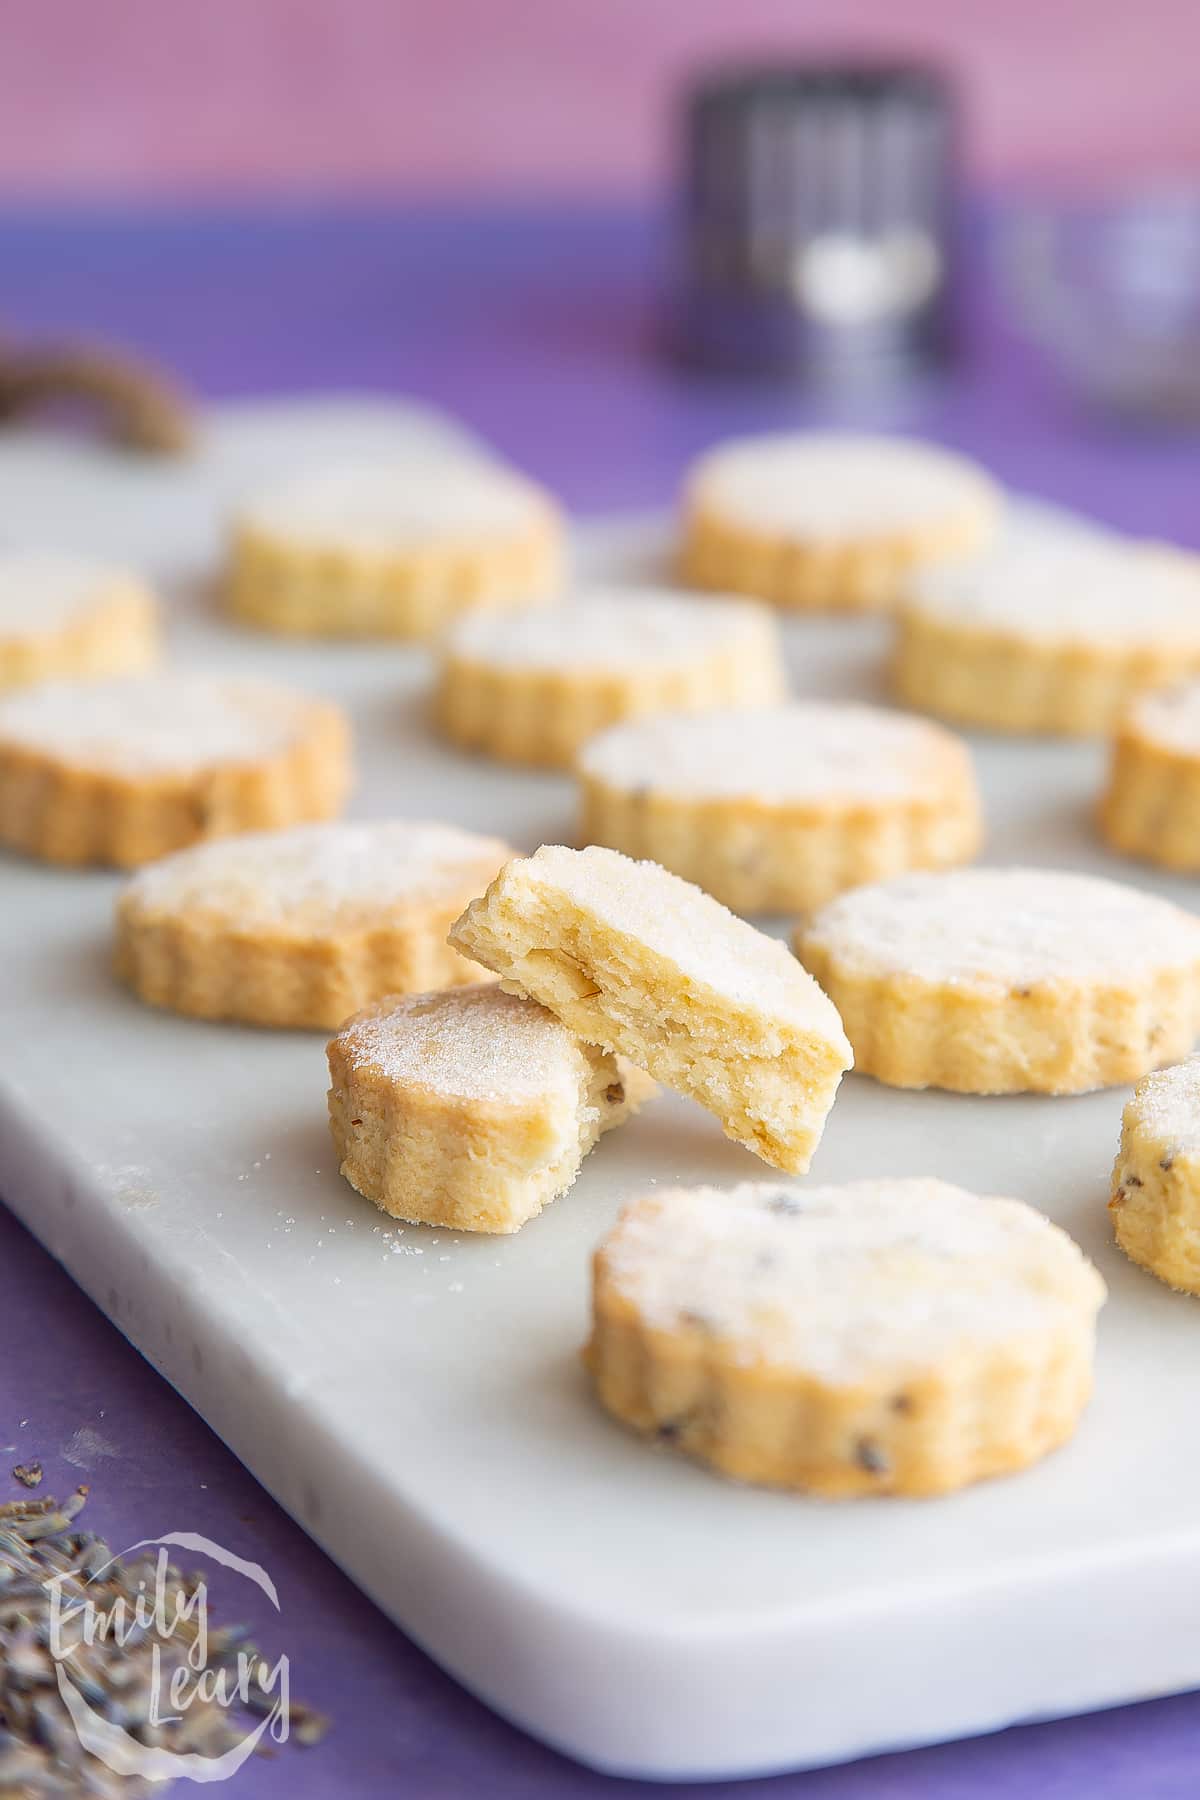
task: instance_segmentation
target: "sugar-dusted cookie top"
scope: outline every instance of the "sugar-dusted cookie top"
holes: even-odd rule
[[[1043,982],[1114,987],[1172,965],[1191,968],[1200,963],[1200,919],[1167,901],[1115,882],[1076,873],[1020,868],[915,873],[843,894],[816,913],[803,937],[803,949],[815,944],[847,973],[907,974],[930,983],[959,984],[976,992],[995,992]]]
[[[1185,756],[1200,757],[1200,679],[1143,695],[1132,704],[1123,723],[1123,729],[1164,749]]]
[[[703,990],[716,990],[725,1000],[811,1030],[817,1020],[849,1064],[852,1057],[834,1006],[782,943],[754,928],[695,886],[651,862],[636,861],[598,845],[576,850],[560,846],[543,846],[532,856],[509,863],[498,879],[497,888],[513,908],[524,911],[543,900],[553,907],[563,903],[592,919],[600,929],[621,933],[670,965]],[[471,907],[453,929],[450,940],[467,956],[479,953]],[[479,902],[481,918],[487,920],[487,902]]]
[[[272,755],[290,746],[321,703],[303,695],[259,681],[198,675],[161,674],[85,682],[49,682],[0,700],[0,748],[28,750],[61,762],[119,776],[142,777],[190,772],[205,766],[251,761]]]
[[[993,553],[973,564],[946,564],[915,579],[908,604],[913,610],[953,626],[992,631],[1045,644],[1067,641],[1120,647],[1169,640],[1194,648],[1200,645],[1200,562],[1148,545],[1077,527],[1037,527],[1011,531]]]
[[[1140,1083],[1124,1114],[1126,1128],[1133,1128],[1156,1144],[1169,1145],[1173,1154],[1191,1159],[1200,1156],[1200,1055],[1193,1055],[1179,1064],[1148,1074]]]
[[[1035,1356],[1042,1340],[1076,1319],[1090,1319],[1104,1300],[1104,1282],[1071,1239],[1034,1209],[1014,1199],[984,1198],[936,1180],[892,1179],[813,1187],[750,1182],[731,1188],[661,1189],[629,1205],[598,1253],[598,1277],[632,1306],[644,1328],[702,1333],[724,1361],[797,1370],[833,1386],[906,1379],[942,1368],[957,1374],[958,1359],[1005,1344],[1027,1343]]]
[[[514,1103],[559,1090],[574,1101],[578,1096],[582,1052],[577,1039],[556,1017],[533,1000],[503,992],[497,983],[431,993],[388,997],[347,1023],[337,1035],[344,1055],[357,1067],[371,1067],[401,1086],[425,1089],[446,1097]]]
[[[83,556],[48,550],[0,550],[0,640],[58,630],[108,597],[114,588],[138,585],[126,570]]]
[[[181,851],[144,868],[126,886],[127,901],[143,914],[214,915],[243,930],[282,927],[311,931],[352,929],[356,924],[396,925],[411,910],[439,906],[457,908],[485,887],[512,851],[502,841],[434,822],[385,821],[303,825],[276,832],[239,835]]]
[[[689,478],[688,498],[693,506],[711,509],[763,533],[835,543],[920,532],[963,515],[991,515],[999,509],[998,489],[985,472],[968,459],[924,442],[863,435],[817,432],[773,435],[729,441],[700,458]]]
[[[436,458],[335,468],[296,479],[242,503],[238,522],[254,531],[279,537],[298,545],[341,547],[355,552],[384,554],[425,542],[469,541],[518,532],[553,508],[543,490],[506,466],[479,458]]]
[[[648,666],[671,666],[739,647],[746,639],[774,639],[774,624],[768,610],[749,600],[695,597],[661,587],[586,591],[563,606],[500,614],[476,613],[462,618],[449,633],[445,647],[451,658],[481,662],[503,669],[569,670],[582,676],[597,670],[638,671]]]
[[[928,720],[868,706],[817,702],[798,702],[775,708],[712,711],[694,715],[664,715],[623,723],[592,739],[580,754],[579,769],[584,775],[620,788],[645,788],[654,793],[685,798],[740,798],[770,803],[811,802],[871,804],[924,793],[938,794],[970,764],[963,741]]]

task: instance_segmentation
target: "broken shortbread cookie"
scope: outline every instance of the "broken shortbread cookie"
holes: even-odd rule
[[[533,1001],[508,994],[494,984],[385,999],[351,1019],[329,1044],[331,1130],[343,1174],[358,1191],[395,1218],[493,1234],[514,1232],[572,1184],[586,1155],[601,1134],[622,1121],[653,1092],[653,1083],[638,1070],[624,1070],[614,1057],[578,1041],[560,1021]]]
[[[696,1099],[718,1117],[727,1135],[781,1169],[806,1171],[852,1053],[832,1004],[781,943],[762,934],[695,887],[652,863],[632,861],[611,850],[593,847],[580,851],[551,846],[510,863],[450,931],[452,945],[500,975],[506,986],[542,1001],[584,1040],[624,1055],[665,1084]]]

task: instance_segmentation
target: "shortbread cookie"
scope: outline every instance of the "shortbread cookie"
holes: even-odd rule
[[[585,1354],[601,1403],[621,1421],[734,1477],[837,1498],[886,1493],[928,1496],[1027,1466],[1070,1438],[1091,1390],[1095,1316],[1106,1295],[1100,1276],[1066,1234],[1019,1200],[984,1198],[934,1180],[884,1180],[812,1188],[753,1183],[732,1188],[663,1189],[631,1204],[594,1257],[594,1330]]]
[[[992,539],[1001,510],[1001,495],[992,478],[968,459],[918,441],[815,432],[738,440],[719,445],[699,460],[688,476],[684,506],[683,571],[691,585],[750,594],[795,609],[882,609],[894,605],[911,570],[952,557],[976,554]]]
[[[582,795],[581,839],[652,858],[740,912],[807,911],[849,887],[915,867],[938,867],[969,860],[981,844],[980,807],[970,756],[965,744],[935,724],[870,707],[802,702],[779,708],[648,719],[619,725],[587,744],[578,761]]]
[[[852,891],[829,903],[797,936],[797,953],[838,1005],[860,1071],[899,1088],[935,1087],[979,1094],[1018,1092],[1072,1093],[1127,1082],[1190,1051],[1200,1030],[1200,919],[1167,902],[1113,882],[1073,873],[1017,868],[917,874]]]
[[[942,570],[922,577],[900,612],[893,668],[895,691],[908,704],[953,719],[1003,730],[1076,735],[1108,732],[1133,694],[1200,670],[1200,563],[1096,532],[1038,530],[1014,534],[1000,551],[972,568]]]
[[[642,1072],[624,1070],[613,1057],[576,1039],[559,1020],[535,1002],[509,994],[493,984],[384,999],[347,1022],[328,1046],[330,1126],[343,1174],[358,1191],[394,1218],[474,1231],[511,1234],[571,1185],[585,1156],[602,1132],[623,1121],[654,1089]]]
[[[726,1134],[777,1167],[803,1172],[808,1166],[852,1053],[832,1004],[780,943],[763,935],[696,888],[652,863],[632,861],[607,848],[568,849],[552,845],[508,864],[482,898],[473,903],[449,933],[452,945],[500,975],[506,987],[540,1000],[586,1041],[622,1054],[662,1082],[694,1098],[717,1116]]]
[[[570,605],[506,615],[478,615],[462,620],[449,635],[442,652],[436,706],[441,729],[456,743],[514,762],[566,767],[587,738],[618,720],[647,712],[690,710],[726,704],[761,705],[784,697],[786,682],[776,624],[766,609],[744,600],[698,600],[660,589],[590,593]]]
[[[470,899],[481,892],[513,851],[500,841],[434,822],[313,824],[273,833],[244,835],[179,851],[138,872],[127,884],[117,905],[116,970],[145,1002],[194,1016],[287,1027],[332,1028],[380,997],[480,981],[485,973],[446,945],[446,930]]]
[[[1114,741],[1107,789],[1100,806],[1100,824],[1109,842],[1120,851],[1181,871],[1200,871],[1200,679],[1138,698],[1122,716]]]
[[[345,468],[302,479],[245,503],[234,523],[227,597],[230,612],[241,619],[281,634],[430,638],[461,612],[480,607],[513,607],[551,596],[562,582],[563,530],[557,506],[540,487],[495,462],[443,458]]]
[[[153,594],[133,574],[87,558],[58,552],[0,551],[0,689],[58,678],[95,677],[143,671],[159,657],[158,608]]]
[[[208,838],[327,817],[339,811],[350,779],[349,729],[341,712],[331,704],[259,681],[165,674],[80,683],[47,683],[0,699],[0,843],[63,864],[104,863],[131,867]]]
[[[1200,1295],[1200,1057],[1194,1057],[1145,1077],[1124,1109],[1120,1144],[1113,1172],[1110,1208],[1117,1242],[1129,1257],[1174,1288]]]

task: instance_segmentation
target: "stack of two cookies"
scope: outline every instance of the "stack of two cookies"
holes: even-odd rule
[[[351,1020],[330,1045],[332,1124],[344,1170],[353,1184],[395,1216],[471,1229],[514,1231],[570,1183],[597,1135],[647,1097],[656,1078],[701,1102],[720,1119],[727,1133],[779,1168],[806,1170],[851,1052],[833,1005],[787,951],[686,882],[651,864],[636,863],[610,850],[545,847],[529,858],[511,860],[449,930],[452,948],[500,976],[502,986],[388,999]]]

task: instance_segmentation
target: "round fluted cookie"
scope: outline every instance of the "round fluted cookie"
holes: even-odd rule
[[[273,833],[241,835],[181,851],[145,867],[126,884],[117,904],[116,968],[119,974],[146,1002],[190,1015],[285,1027],[332,1028],[381,996],[480,981],[484,972],[446,945],[446,930],[470,899],[482,891],[514,851],[501,841],[435,822],[309,824]]]
[[[585,1355],[600,1402],[619,1420],[736,1478],[841,1498],[869,1494],[935,1494],[1024,1467],[1070,1438],[1091,1390],[1095,1316],[1106,1295],[1100,1276],[1066,1234],[1019,1200],[982,1197],[934,1180],[881,1180],[815,1188],[746,1183],[735,1188],[661,1189],[629,1205],[593,1259],[593,1331]]]
[[[965,869],[905,877],[849,892],[822,908],[797,934],[797,952],[841,1012],[859,1071],[897,1087],[942,1087],[969,1094],[1043,1093],[1072,1094],[1129,1081],[1190,1051],[1200,1030],[1200,920],[1179,907],[1118,883],[1051,869]]]
[[[761,933],[694,886],[651,862],[635,862],[607,848],[544,846],[532,857],[513,859],[450,931],[450,943],[499,975],[506,986],[542,1002],[586,1041],[626,1056],[657,1079],[709,1108],[729,1136],[779,1168],[806,1171],[852,1053],[833,1005],[781,944]]]
[[[579,1041],[557,1018],[533,1001],[509,994],[494,984],[383,999],[346,1023],[328,1045],[330,1125],[342,1173],[359,1192],[393,1217],[465,1230],[512,1233],[573,1183],[583,1159],[602,1132],[621,1122],[654,1091],[641,1071],[624,1069],[616,1058]]]
[[[645,719],[619,725],[589,742],[579,756],[582,839],[660,862],[739,912],[807,911],[847,888],[913,867],[939,867],[971,859],[982,841],[979,801],[969,750],[962,741],[933,723],[867,706],[796,702],[784,707]]]
[[[1000,491],[986,472],[964,457],[920,441],[813,431],[728,441],[702,456],[689,473],[685,489],[682,561],[686,579],[695,586],[752,594],[790,609],[890,609],[912,570],[952,557],[976,554],[992,539],[1002,507]]]
[[[444,734],[457,743],[508,761],[555,766],[569,766],[580,745],[612,722],[647,712],[698,709],[726,704],[765,704],[781,699],[787,687],[776,624],[766,609],[744,600],[699,599],[662,589],[625,589],[585,594],[569,605],[505,615],[474,615],[450,630],[441,652],[435,711]]]
[[[949,718],[1002,730],[1081,735],[1110,731],[1134,694],[1200,669],[1200,563],[1156,546],[1130,542],[1094,530],[1039,527],[1012,533],[996,554],[972,566],[930,572],[916,583],[900,612],[893,666],[895,691],[906,703]]]
[[[259,681],[164,673],[91,682],[47,683],[0,698],[0,843],[57,863],[136,865],[209,838],[328,817],[339,810],[350,780],[349,726],[338,708],[321,700]]]
[[[1141,696],[1130,705],[1120,719],[1112,747],[1107,788],[1101,802],[1099,816],[1104,835],[1117,850],[1181,871],[1200,871],[1200,683],[1200,679]]]
[[[1130,1258],[1174,1288],[1200,1295],[1200,1057],[1192,1056],[1182,1063],[1145,1076],[1124,1109],[1119,1149],[1113,1171],[1109,1206],[1117,1242]]]
[[[1190,1051],[1200,1029],[1200,919],[1168,902],[1111,881],[1058,871],[1012,868],[914,874],[846,893],[825,907],[797,934],[796,951],[838,1006],[860,1071],[897,1087],[935,1087],[982,1094],[1030,1091],[1068,1094],[1130,1081]]]
[[[148,588],[129,571],[77,555],[39,550],[0,551],[0,690],[57,678],[96,677],[142,671],[157,661],[160,647],[157,601]]]
[[[497,462],[444,457],[344,467],[301,478],[244,503],[234,521],[226,599],[233,616],[269,630],[300,635],[429,638],[465,610],[521,606],[554,594],[562,581],[563,529],[557,505],[543,489]]]

